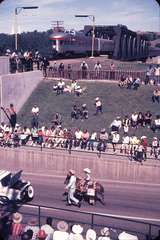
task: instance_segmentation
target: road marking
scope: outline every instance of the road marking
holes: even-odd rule
[[[112,214],[107,214],[91,212],[80,211],[76,211],[76,210],[73,212],[78,213],[82,213],[83,215],[83,213],[87,214],[85,213],[91,214],[104,216],[109,217],[122,218],[122,219],[126,220],[130,219],[128,220],[143,221],[156,222],[160,222],[160,218],[147,218],[143,217],[129,216],[122,215]],[[42,209],[47,210],[58,211],[62,211],[59,209],[54,209],[46,207],[41,207]],[[38,206],[26,205],[22,205],[28,208],[38,208]],[[62,209],[64,212],[65,210],[66,209]],[[66,211],[69,211],[68,208]]]

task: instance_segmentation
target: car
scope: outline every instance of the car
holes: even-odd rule
[[[31,201],[34,197],[34,189],[30,182],[28,181],[22,180],[21,177],[23,170],[21,170],[15,173],[14,174],[7,170],[0,170],[0,204],[2,205],[7,204],[11,202],[17,203],[25,203]]]

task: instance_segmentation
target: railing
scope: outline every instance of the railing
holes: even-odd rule
[[[65,70],[63,71],[56,71],[51,67],[47,68],[46,77],[51,78],[62,78],[74,80],[77,79],[81,80],[79,79],[97,80],[95,79],[104,80],[120,80],[122,76],[126,77],[131,76],[134,78],[140,77],[139,78],[143,81],[144,81],[146,77],[146,72],[144,71],[127,71],[117,70],[113,71],[109,70],[97,71],[89,71],[91,70],[83,71],[78,70],[70,71]]]
[[[133,234],[137,235],[139,240],[151,240],[153,236],[157,236],[158,235],[158,231],[160,228],[160,224],[154,224],[149,222],[149,223],[145,221],[133,220],[132,217],[120,217],[115,215],[109,214],[103,214],[94,212],[80,211],[55,207],[50,207],[42,205],[32,204],[26,204],[21,208],[20,212],[24,215],[28,217],[34,216],[38,216],[39,228],[43,223],[44,225],[44,218],[49,215],[50,216],[56,221],[62,220],[62,219],[67,222],[70,226],[76,223],[77,224],[78,223],[84,226],[84,230],[86,228],[93,228],[96,232],[100,232],[99,230],[103,227],[109,227],[111,231],[115,232],[115,238],[112,239],[117,239],[118,234],[123,231],[125,231],[131,234]],[[30,208],[29,214],[27,209],[25,208]],[[103,207],[102,210],[103,212]]]

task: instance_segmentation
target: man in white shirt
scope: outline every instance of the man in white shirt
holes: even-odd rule
[[[77,206],[80,207],[81,205],[80,201],[76,198],[74,196],[76,188],[76,180],[75,171],[71,169],[70,168],[69,173],[70,177],[69,182],[66,187],[66,188],[68,191],[68,205],[72,205],[72,203]]]
[[[96,97],[95,100],[96,111],[95,115],[98,115],[100,112],[102,115],[103,112],[102,107],[102,103],[100,99],[98,98],[100,97]]]
[[[38,129],[39,121],[38,122],[39,111],[39,107],[35,104],[32,109],[31,111],[32,115],[31,125],[33,129],[34,127]]]
[[[51,217],[47,217],[46,222],[47,223],[41,226],[41,230],[44,230],[47,235],[46,239],[44,240],[52,240],[53,238],[54,228],[53,230],[52,223],[52,218]]]

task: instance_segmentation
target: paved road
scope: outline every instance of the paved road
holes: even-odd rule
[[[27,174],[27,173],[23,176],[28,179],[32,182],[35,189],[35,197],[32,203],[50,207],[58,208],[62,208],[65,210],[63,211],[56,210],[50,211],[43,209],[41,213],[44,217],[49,214],[57,218],[64,219],[68,221],[85,222],[91,223],[91,217],[87,215],[81,214],[78,212],[80,211],[85,212],[92,212],[104,214],[108,214],[110,216],[116,216],[129,219],[148,222],[158,224],[160,227],[160,185],[154,185],[134,184],[119,182],[101,182],[105,188],[105,199],[106,205],[104,206],[97,202],[95,206],[89,206],[87,202],[83,202],[80,209],[75,206],[68,207],[64,201],[62,194],[64,190],[64,183],[63,185],[64,177],[62,176],[56,177],[43,174],[36,175],[34,174]],[[146,235],[149,228],[141,224],[131,223],[119,220],[110,219],[110,218],[95,217],[94,220],[95,223],[110,226],[114,228],[124,228],[131,229],[135,231],[143,231]],[[21,210],[26,213],[38,213],[38,209],[34,208],[28,209],[28,208],[22,208]],[[79,211],[73,213],[67,210]],[[156,234],[158,229],[155,229]],[[45,221],[42,218],[41,221]]]

